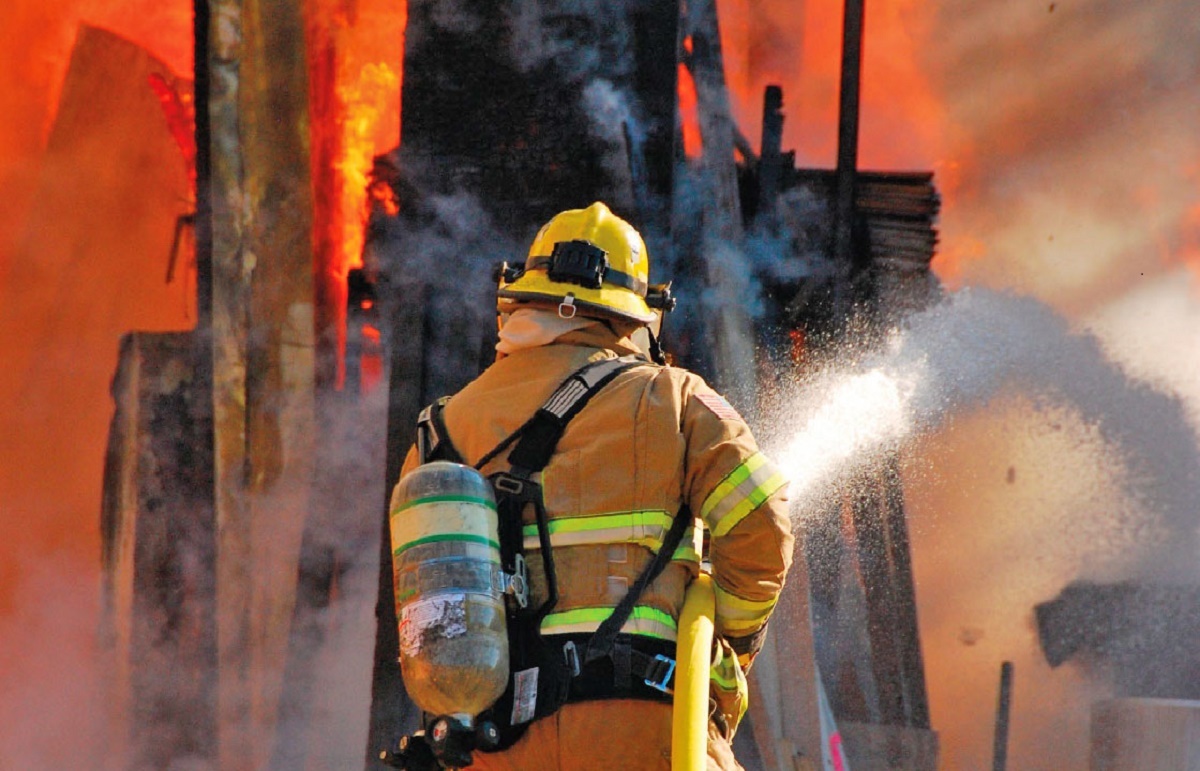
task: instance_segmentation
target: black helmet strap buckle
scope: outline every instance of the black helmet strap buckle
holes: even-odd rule
[[[647,306],[653,309],[666,313],[674,310],[677,302],[671,291],[671,282],[663,284],[649,285],[645,298]]]
[[[607,252],[588,241],[573,240],[556,243],[549,260],[548,276],[553,281],[575,284],[586,288],[595,289],[601,288],[608,265]]]
[[[510,284],[519,279],[524,272],[525,268],[521,265],[510,265],[507,261],[503,261],[496,266],[493,272],[492,278],[494,282],[505,284]]]

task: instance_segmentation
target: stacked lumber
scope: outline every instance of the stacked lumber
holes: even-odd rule
[[[926,270],[934,254],[938,240],[935,222],[940,210],[940,197],[935,188],[932,172],[859,172],[855,199],[859,222],[867,236],[867,247],[871,262],[914,270]],[[835,172],[831,170],[797,169],[794,173],[793,184],[810,190],[816,199],[828,202],[828,213],[832,217],[836,180]]]
[[[879,172],[866,172],[859,175],[856,197],[856,205],[861,218],[865,220],[871,256],[876,264],[886,264],[898,269],[925,270],[933,256],[937,242],[937,233],[934,224],[940,208],[940,198],[933,184],[933,175],[929,172],[901,173]]]

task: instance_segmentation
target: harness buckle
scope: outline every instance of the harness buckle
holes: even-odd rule
[[[558,306],[557,310],[560,317],[564,319],[571,319],[575,317],[577,312],[577,308],[574,304],[575,298],[573,294],[568,294]]]
[[[676,667],[676,661],[662,654],[656,654],[644,681],[645,685],[667,694],[673,694],[673,690],[669,685]]]
[[[524,490],[525,485],[524,481],[504,473],[500,473],[495,476],[493,483],[494,488],[499,491],[519,496]]]
[[[579,677],[582,670],[581,663],[578,651],[574,641],[567,641],[563,646],[563,652],[565,661],[573,677]]]
[[[506,581],[505,592],[512,594],[519,607],[523,609],[528,607],[529,591],[528,571],[523,554],[514,554],[514,568],[512,574],[504,574]]]

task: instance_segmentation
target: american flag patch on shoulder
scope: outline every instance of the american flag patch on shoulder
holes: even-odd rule
[[[713,391],[702,391],[695,393],[695,398],[721,420],[727,420],[742,421],[741,415],[720,395]]]

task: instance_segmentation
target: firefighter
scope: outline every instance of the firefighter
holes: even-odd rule
[[[523,268],[503,270],[497,299],[501,323],[496,362],[460,392],[425,411],[418,443],[406,458],[404,473],[431,459],[453,460],[477,467],[491,479],[500,499],[501,547],[510,566],[522,560],[528,569],[529,600],[526,609],[509,617],[513,683],[492,714],[506,738],[499,751],[474,753],[473,767],[481,769],[670,769],[671,723],[670,685],[677,625],[686,587],[699,573],[702,558],[709,560],[716,593],[715,642],[711,680],[708,768],[739,769],[729,744],[747,705],[745,673],[758,650],[791,561],[793,539],[787,514],[785,478],[757,447],[748,427],[731,405],[694,373],[659,363],[654,335],[644,333],[670,305],[669,288],[648,285],[649,257],[643,238],[600,202],[560,213],[538,231]],[[555,413],[556,405],[569,413],[533,453],[514,438],[545,434],[531,417]],[[507,550],[505,491],[522,490],[508,508]],[[544,455],[539,473],[527,457]],[[563,406],[584,391],[583,405]],[[563,386],[574,375],[580,386]]]

